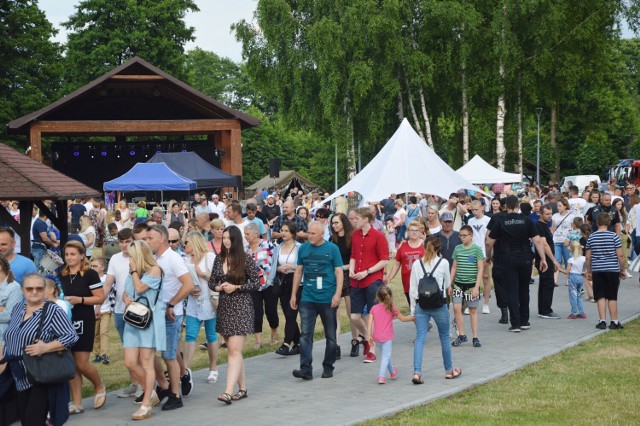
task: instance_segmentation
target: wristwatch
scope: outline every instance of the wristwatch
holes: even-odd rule
[[[175,306],[173,304],[167,303],[167,308],[172,308],[172,310]]]

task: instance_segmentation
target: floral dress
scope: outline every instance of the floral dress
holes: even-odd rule
[[[217,314],[216,331],[223,336],[245,335],[254,333],[254,307],[250,292],[259,290],[260,286],[258,272],[258,268],[251,254],[245,254],[245,278],[244,282],[235,282],[228,277],[224,272],[221,256],[217,256],[214,262],[212,273],[209,283],[209,288],[215,291],[215,287],[225,282],[241,286],[237,290],[229,294],[220,291]]]

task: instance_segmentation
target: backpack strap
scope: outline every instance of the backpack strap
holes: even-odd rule
[[[431,272],[431,275],[433,275],[433,274],[442,260],[444,258],[440,257],[438,261],[434,267]]]
[[[422,258],[420,261],[420,264],[423,271],[425,277],[427,274]]]

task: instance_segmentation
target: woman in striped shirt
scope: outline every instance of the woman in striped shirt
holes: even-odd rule
[[[24,351],[27,355],[36,356],[72,347],[79,338],[64,311],[52,302],[48,305],[39,342],[34,343],[45,302],[44,288],[45,284],[43,277],[35,273],[29,273],[23,277],[22,290],[25,300],[15,307],[9,324],[5,333],[5,359],[9,361],[9,368],[15,381],[18,394],[18,411],[22,425],[40,425],[45,424],[48,412],[52,411],[52,420],[54,424],[62,424],[66,419],[67,414],[64,410],[69,399],[69,388],[68,383],[50,385],[30,384],[25,366],[21,359]],[[50,392],[54,395],[57,401],[64,405],[62,412],[49,406]]]

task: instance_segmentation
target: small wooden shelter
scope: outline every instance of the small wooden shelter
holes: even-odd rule
[[[28,139],[32,159],[42,162],[43,156],[41,142],[42,136],[113,136],[122,138],[139,135],[157,136],[176,135],[206,135],[213,148],[224,153],[220,168],[231,175],[242,176],[241,131],[258,125],[259,120],[216,101],[138,57],[134,57],[106,74],[44,108],[9,122],[7,130],[9,134],[25,134]]]
[[[67,212],[67,200],[76,198],[95,197],[101,196],[101,192],[91,188],[39,162],[34,160],[4,144],[0,144],[0,170],[2,170],[2,179],[0,179],[0,200],[20,200],[20,219],[19,223],[11,216],[5,208],[0,207],[0,221],[9,224],[21,236],[21,254],[29,256],[31,252],[31,245],[30,240],[32,212],[34,205],[45,212],[54,225],[60,230],[62,246],[66,243],[68,231]],[[55,203],[56,215],[42,202],[49,199]]]

